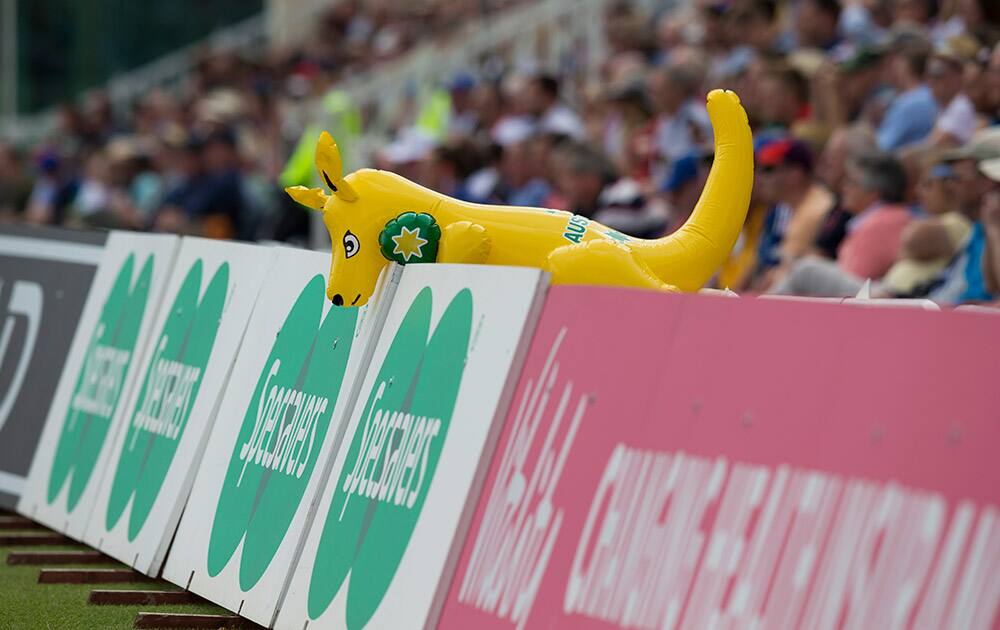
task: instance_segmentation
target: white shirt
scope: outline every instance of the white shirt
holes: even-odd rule
[[[935,131],[945,133],[951,136],[960,144],[965,144],[970,140],[976,129],[976,115],[974,106],[969,98],[963,93],[959,93],[949,103],[939,116],[935,124]]]
[[[710,145],[713,138],[710,119],[704,103],[693,98],[688,101],[674,114],[669,116],[663,115],[657,120],[654,133],[659,163],[654,166],[653,179],[659,182],[666,177],[671,164],[678,159],[696,151],[702,143]]]

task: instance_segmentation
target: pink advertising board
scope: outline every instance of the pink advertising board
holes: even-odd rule
[[[550,292],[449,588],[439,626],[442,630],[533,628],[778,628],[1000,628],[1000,457],[1000,317],[981,313],[937,312],[685,295],[662,295],[617,289],[553,287]]]

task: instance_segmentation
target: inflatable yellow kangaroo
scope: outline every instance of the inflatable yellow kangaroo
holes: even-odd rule
[[[753,173],[752,138],[745,113],[735,93],[716,89],[708,95],[707,106],[715,135],[715,158],[704,191],[689,220],[673,234],[656,240],[633,239],[589,219],[558,210],[465,203],[430,190],[391,172],[363,169],[344,177],[338,147],[329,133],[321,133],[316,150],[316,165],[331,194],[320,188],[291,187],[285,190],[301,204],[322,212],[334,246],[327,295],[334,305],[357,306],[367,304],[381,271],[392,260],[402,264],[427,262],[534,266],[549,271],[552,283],[629,286],[674,291],[696,291],[704,285],[729,254],[741,230],[749,204]]]

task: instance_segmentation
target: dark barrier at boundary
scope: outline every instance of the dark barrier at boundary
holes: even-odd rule
[[[15,506],[29,468],[70,345],[107,235],[102,232],[85,232],[54,228],[28,228],[21,226],[0,226],[0,507],[11,508]]]

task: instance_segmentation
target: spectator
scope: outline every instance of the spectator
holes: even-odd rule
[[[841,297],[855,294],[865,279],[880,279],[891,267],[898,257],[903,232],[912,216],[908,209],[900,205],[906,188],[906,177],[902,165],[889,155],[877,155],[863,156],[849,167],[844,192],[844,208],[853,215],[847,229],[847,235],[841,245],[835,262],[813,257],[804,258],[793,265],[789,272],[773,289],[773,293],[782,294]]]
[[[1000,42],[998,42],[994,48],[989,60],[983,79],[985,86],[985,91],[984,102],[982,109],[992,125],[1000,124]]]
[[[981,212],[981,220],[985,236],[983,264],[984,285],[985,291],[995,297],[1000,295],[1000,159],[995,158],[981,162],[979,166],[982,173],[993,182],[993,187],[984,197]]]
[[[931,300],[946,304],[990,301],[993,294],[988,290],[983,272],[986,242],[986,235],[981,215],[981,209],[985,199],[995,188],[995,181],[978,167],[1000,157],[1000,128],[978,132],[966,146],[945,155],[954,170],[957,185],[955,191],[959,209],[972,224],[971,233],[959,255],[943,273],[939,285],[928,294]]]
[[[815,241],[815,252],[822,257],[834,259],[845,234],[852,215],[842,207],[840,195],[846,176],[846,165],[855,162],[860,156],[875,152],[876,148],[874,132],[867,125],[860,124],[849,127],[841,127],[835,130],[828,141],[817,166],[817,176],[837,197],[833,208],[825,219]]]
[[[502,197],[510,205],[533,207],[543,206],[552,192],[552,188],[544,178],[544,167],[540,158],[542,150],[540,143],[545,142],[527,135],[517,142],[508,142],[503,147],[500,165]]]
[[[551,134],[564,135],[576,140],[582,140],[585,134],[582,121],[579,116],[564,103],[560,102],[560,84],[558,79],[551,75],[539,75],[530,80],[526,88],[525,100],[528,111],[535,119],[540,131]]]
[[[964,74],[964,59],[956,50],[957,44],[944,44],[938,48],[927,64],[925,74],[926,81],[941,111],[929,140],[932,145],[962,145],[970,140],[977,126],[975,109],[971,99],[963,92]]]
[[[631,82],[622,88],[614,90],[607,98],[608,109],[605,114],[599,136],[602,140],[604,151],[614,163],[619,172],[627,173],[646,184],[651,179],[655,145],[655,127],[652,117],[652,107],[641,83]]]
[[[929,24],[937,16],[938,10],[938,4],[937,0],[892,0],[890,3],[892,20],[893,24],[914,24],[925,26]]]
[[[61,223],[65,218],[65,208],[77,193],[79,180],[70,172],[70,168],[52,147],[45,147],[36,157],[37,176],[26,204],[25,213],[25,220],[34,224]]]
[[[918,194],[921,205],[929,217],[915,219],[908,224],[901,237],[901,257],[887,273],[882,284],[884,289],[891,295],[899,297],[924,297],[966,243],[971,231],[971,222],[959,211],[956,193],[958,182],[956,174],[951,164],[931,159],[925,168],[918,187]]]
[[[787,214],[784,228],[777,255],[780,264],[787,265],[812,252],[817,237],[825,219],[833,209],[835,201],[833,194],[821,183],[814,178],[812,153],[802,142],[792,139],[785,139],[768,144],[756,153],[762,187],[772,190],[773,197],[777,203],[771,212]]]
[[[601,193],[614,181],[610,166],[600,153],[586,145],[571,143],[559,149],[563,166],[557,176],[557,187],[564,200],[563,209],[592,219],[600,208]]]
[[[0,223],[14,221],[20,219],[31,192],[31,183],[21,169],[20,157],[16,150],[11,146],[0,144]]]
[[[666,227],[668,220],[666,209],[657,204],[650,203],[638,182],[629,177],[622,177],[605,188],[598,199],[599,207],[593,218],[604,225],[619,231],[641,238],[653,238],[661,235]]]
[[[903,32],[898,34],[890,49],[888,70],[891,83],[898,93],[891,102],[877,133],[879,148],[883,151],[893,151],[910,144],[920,142],[932,132],[938,112],[938,106],[930,89],[923,81],[929,52],[927,43],[920,36]]]
[[[168,193],[154,219],[154,226],[157,230],[202,235],[212,238],[246,238],[250,232],[254,218],[245,196],[243,179],[239,169],[234,136],[227,129],[213,133],[204,139],[193,138],[183,158],[183,178],[179,185]]]
[[[466,188],[465,183],[471,173],[478,169],[478,161],[474,148],[469,142],[457,141],[450,144],[436,147],[431,153],[431,157],[425,162],[426,172],[419,180],[428,187],[461,200],[470,200],[470,194]]]
[[[148,225],[149,218],[158,205],[163,194],[163,179],[160,169],[166,167],[157,162],[163,157],[157,154],[158,149],[154,142],[134,137],[121,136],[108,145],[108,154],[112,164],[113,177],[116,188],[125,193],[137,214],[135,224],[141,227]]]
[[[858,159],[853,168],[849,168],[845,183],[843,204],[845,209],[853,215],[847,227],[847,234],[838,251],[837,261],[843,270],[860,278],[881,278],[889,269],[898,255],[901,232],[912,217],[910,210],[902,205],[906,189],[906,175],[901,164],[890,156],[869,156]]]
[[[840,19],[841,5],[837,0],[802,0],[796,8],[794,24],[799,46],[830,50],[839,42],[838,24]]]
[[[474,105],[474,90],[476,86],[475,79],[472,75],[466,72],[462,72],[455,75],[448,84],[451,110],[448,132],[449,137],[461,137],[471,135],[476,129],[479,123],[476,109]]]
[[[106,155],[101,151],[95,151],[86,160],[83,175],[79,184],[79,189],[69,207],[70,219],[80,221],[85,221],[94,215],[105,214],[110,210],[111,184],[110,177],[110,166]]]
[[[471,98],[476,120],[475,136],[478,140],[481,134],[488,134],[490,129],[494,127],[500,119],[503,113],[503,100],[501,91],[498,85],[487,83],[481,83],[474,88]]]
[[[418,180],[422,178],[422,161],[431,156],[435,146],[435,140],[426,132],[416,127],[408,127],[401,131],[395,141],[388,144],[377,155],[377,165],[381,168],[392,170],[409,179]]]
[[[773,0],[752,0],[738,5],[726,16],[733,34],[729,37],[747,48],[747,54],[756,56],[787,53],[791,47],[787,37],[783,37],[779,30],[780,25],[777,20],[778,4]]]
[[[664,68],[653,70],[649,76],[647,88],[658,115],[655,121],[654,133],[657,164],[654,168],[654,179],[661,182],[673,161],[685,155],[697,152],[711,137],[711,125],[699,87],[700,82],[695,68],[689,65],[671,65]]]
[[[994,43],[997,39],[997,26],[1000,22],[1000,5],[992,0],[958,0],[955,5],[955,11],[951,18],[938,27],[943,39],[958,34],[965,32],[982,41]]]
[[[785,130],[792,130],[795,123],[807,120],[811,116],[808,82],[798,71],[784,64],[773,66],[766,70],[759,82],[759,95],[754,112],[762,128],[775,127]]]
[[[693,211],[703,189],[711,166],[712,154],[707,155],[703,158],[696,154],[692,154],[682,157],[674,162],[669,175],[659,190],[666,196],[668,221],[666,232],[671,233],[681,227]]]
[[[786,232],[791,213],[790,208],[780,203],[777,178],[769,177],[764,167],[759,160],[755,160],[755,184],[750,204],[760,206],[765,216],[760,236],[757,240],[757,267],[754,272],[753,277],[755,285],[760,277],[769,275],[771,270],[781,264],[780,246]],[[766,149],[768,145],[777,141],[768,139],[760,144],[757,153]],[[770,278],[766,279],[764,286],[770,283]]]
[[[881,106],[889,100],[885,95],[891,95],[891,89],[884,81],[887,59],[882,48],[860,47],[848,52],[838,65],[829,64],[823,68],[817,78],[815,92],[818,107],[822,106],[825,121],[831,126],[838,126],[851,120],[876,126],[882,115]]]
[[[696,0],[695,4],[699,21],[698,25],[701,30],[701,44],[715,60],[721,60],[730,49],[730,36],[725,21],[726,14],[729,9],[729,3],[725,0]]]

